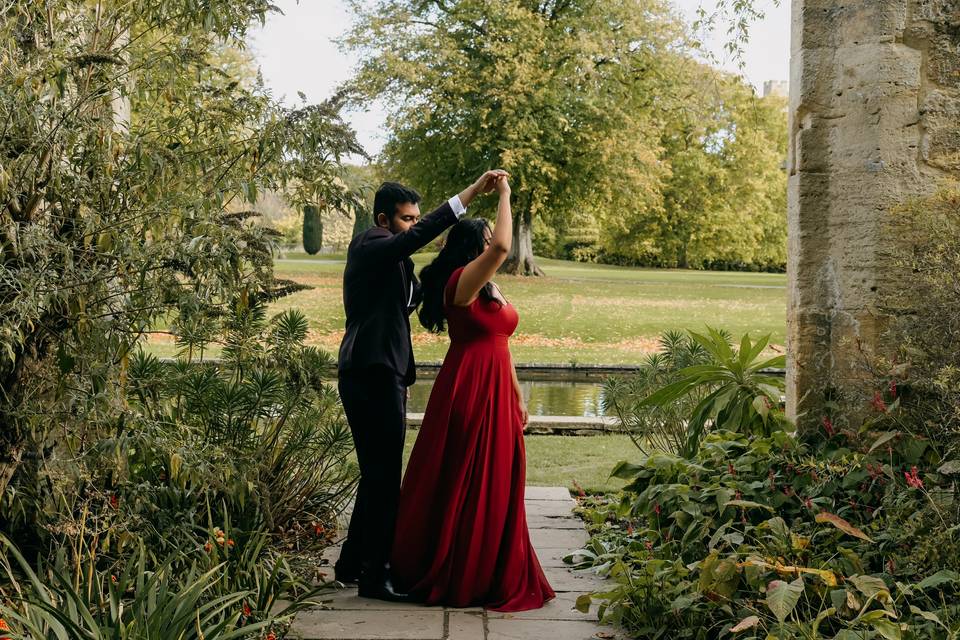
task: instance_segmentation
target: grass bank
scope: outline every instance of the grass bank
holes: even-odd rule
[[[785,276],[780,274],[644,269],[544,260],[540,261],[548,276],[542,278],[498,277],[497,282],[520,313],[521,323],[510,345],[517,362],[629,364],[656,350],[656,338],[662,331],[681,328],[702,329],[708,323],[737,335],[750,331],[755,335],[771,333],[774,345],[783,345],[785,333]],[[342,337],[344,318],[341,299],[343,255],[312,256],[291,252],[276,261],[276,275],[308,284],[314,289],[289,296],[275,303],[272,311],[298,307],[307,314],[311,326],[309,342],[335,352]],[[413,318],[414,348],[419,361],[441,360],[447,348],[447,337],[427,333]],[[161,336],[151,341],[155,350],[166,355],[173,352],[171,342]],[[415,255],[418,270],[432,258],[432,253]]]

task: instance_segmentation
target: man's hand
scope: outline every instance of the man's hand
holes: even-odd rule
[[[501,169],[487,171],[472,184],[459,194],[460,200],[464,207],[468,206],[471,201],[478,195],[489,193],[495,190],[499,179],[509,177],[509,173]]]

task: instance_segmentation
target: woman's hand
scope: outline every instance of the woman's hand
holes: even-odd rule
[[[521,393],[518,390],[518,403],[521,416],[521,420],[524,434],[526,432],[529,425],[529,412]]]
[[[498,176],[495,180],[495,187],[498,193],[501,197],[510,195],[511,191],[511,188],[509,184],[507,175]]]

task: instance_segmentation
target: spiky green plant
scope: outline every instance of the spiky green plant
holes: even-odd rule
[[[748,335],[743,335],[738,348],[732,347],[724,334],[709,327],[706,336],[691,331],[690,336],[710,355],[707,362],[685,367],[677,372],[678,379],[652,393],[637,403],[636,408],[641,410],[651,407],[666,408],[694,397],[699,398],[689,415],[686,426],[686,438],[681,453],[689,457],[695,453],[707,428],[715,428],[729,431],[769,435],[773,430],[787,430],[788,423],[780,407],[785,385],[783,379],[764,372],[765,369],[785,367],[785,355],[780,355],[765,359],[760,356],[768,345],[769,335],[753,342]]]
[[[646,357],[636,373],[625,377],[615,377],[606,381],[604,389],[604,407],[607,413],[617,417],[623,430],[630,436],[636,446],[645,454],[657,451],[678,454],[683,450],[686,440],[686,427],[687,419],[699,400],[695,394],[664,406],[641,406],[641,402],[654,391],[679,379],[679,371],[687,367],[708,362],[709,353],[687,333],[680,331],[667,331],[660,336],[660,350]]]

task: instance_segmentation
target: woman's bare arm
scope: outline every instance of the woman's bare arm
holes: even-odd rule
[[[523,396],[522,389],[519,382],[515,366],[512,361],[512,353],[511,355],[511,367],[513,384],[518,400],[521,411],[524,430],[525,432],[529,422],[529,413]]]
[[[512,213],[510,203],[511,192],[507,177],[497,178],[496,186],[499,196],[498,214],[490,244],[481,255],[467,265],[460,276],[454,296],[453,304],[459,306],[467,306],[477,299],[480,291],[493,277],[499,267],[503,264],[512,245]]]

